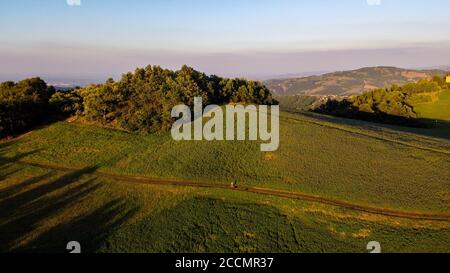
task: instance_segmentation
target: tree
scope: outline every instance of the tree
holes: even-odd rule
[[[148,66],[144,69],[137,69],[132,73],[125,73],[119,83],[109,80],[105,84],[86,87],[80,91],[84,101],[84,115],[91,120],[112,125],[115,124],[126,130],[133,131],[153,132],[169,130],[173,122],[171,111],[175,105],[184,104],[193,107],[195,97],[202,97],[204,104],[226,104],[230,102],[255,103],[262,103],[273,104],[277,102],[273,99],[268,89],[260,83],[238,79],[225,79],[215,76],[208,76],[185,65],[178,71],[172,71],[156,66]]]
[[[50,113],[50,110],[48,102],[50,97],[55,93],[55,89],[48,86],[41,78],[29,78],[16,83],[10,81],[0,84],[0,136],[2,137],[19,133],[29,129],[40,122],[47,118]]]

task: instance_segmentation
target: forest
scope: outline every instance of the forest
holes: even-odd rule
[[[0,138],[24,132],[45,121],[52,119],[76,115],[88,121],[101,125],[105,125],[133,132],[145,132],[150,133],[169,130],[173,122],[171,111],[174,106],[184,104],[193,107],[194,97],[201,97],[205,105],[214,104],[222,105],[232,103],[271,105],[278,104],[268,89],[259,82],[242,79],[229,79],[216,76],[209,76],[185,65],[179,71],[174,71],[155,66],[149,66],[124,74],[119,81],[108,79],[105,83],[92,85],[67,91],[58,91],[53,87],[48,85],[40,78],[27,79],[16,83],[10,81],[0,84]]]

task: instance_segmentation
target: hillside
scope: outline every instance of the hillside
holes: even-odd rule
[[[442,70],[413,70],[390,67],[370,67],[351,71],[345,71],[326,74],[319,76],[314,76],[301,78],[277,79],[265,81],[264,83],[275,95],[287,95],[300,94],[314,96],[328,96],[333,95],[346,96],[360,94],[374,89],[388,87],[394,84],[404,84],[410,82],[415,82],[421,79],[429,78],[435,75],[443,76],[447,73]]]
[[[288,111],[309,111],[314,109],[318,107],[322,104],[326,102],[326,99],[314,96],[303,95],[301,94],[297,94],[295,95],[278,95],[273,97],[279,102],[281,109]]]
[[[443,215],[449,211],[448,190],[450,143],[447,138],[426,137],[426,128],[403,132],[394,127],[389,129],[362,122],[312,115],[298,115],[281,113],[280,149],[273,153],[261,153],[257,142],[174,142],[168,134],[146,135],[134,134],[73,123],[61,122],[39,129],[13,141],[0,143],[0,251],[64,251],[68,240],[78,240],[83,244],[85,252],[363,252],[368,241],[375,240],[382,241],[384,252],[448,252],[449,222],[380,215],[372,210],[393,210],[405,215]],[[285,191],[298,194],[299,198],[275,196],[272,191]],[[359,210],[333,204],[344,201]],[[236,181],[240,190],[231,190],[229,184]],[[254,193],[245,189],[256,186],[260,191]]]
[[[280,147],[276,152],[262,153],[259,141],[174,141],[169,132],[160,129],[171,123],[157,105],[160,95],[166,103],[190,102],[192,95],[201,94],[210,103],[225,104],[231,102],[276,103],[266,87],[257,82],[208,76],[187,67],[175,72],[151,66],[124,75],[122,80],[65,92],[57,92],[39,78],[2,84],[2,95],[8,99],[0,110],[13,116],[15,109],[23,110],[23,120],[40,127],[16,138],[0,141],[0,252],[66,252],[66,242],[76,240],[82,244],[83,252],[235,252],[365,252],[368,241],[382,241],[384,252],[448,252],[450,223],[449,178],[450,132],[423,128],[404,128],[344,119],[310,113],[297,114],[280,112]],[[396,88],[419,95],[411,98],[420,103],[440,103],[439,108],[445,109],[447,96],[440,98],[434,82],[443,78]],[[43,124],[33,120],[22,105],[42,106],[61,114],[67,113],[70,118]],[[317,98],[298,95],[292,102],[291,109],[296,110],[315,103]],[[2,123],[14,125],[14,118],[9,118]],[[153,115],[136,115],[149,109]],[[390,105],[398,100],[387,97]],[[381,90],[383,94],[396,90]]]
[[[404,126],[429,127],[448,127],[447,121],[450,120],[450,114],[448,110],[448,105],[450,85],[444,77],[434,76],[431,80],[423,79],[414,83],[410,83],[403,85],[394,85],[389,88],[382,88],[367,92],[361,95],[357,95],[346,98],[329,99],[323,104],[313,110],[320,113],[355,119],[359,119],[379,122],[396,124]],[[441,124],[437,123],[441,120]]]
[[[430,96],[434,96],[435,98],[430,100],[429,102],[417,103],[414,107],[417,112],[421,118],[425,118],[434,120],[438,120],[450,122],[450,89],[447,89],[440,92],[430,94]]]

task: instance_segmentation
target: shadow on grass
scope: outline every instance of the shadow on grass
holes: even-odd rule
[[[13,157],[9,157],[5,156],[5,152],[6,153],[9,146],[16,144],[19,140],[15,140],[13,141],[0,143],[0,181],[4,180],[8,177],[22,170],[22,168],[18,168],[16,165],[12,170],[9,166],[31,155],[38,153],[44,149],[37,149],[29,152],[17,154]]]
[[[11,176],[23,170],[23,168],[15,168],[14,170],[4,171],[7,168],[4,166],[0,166],[0,181],[3,181],[10,176]]]
[[[50,171],[40,176],[30,178],[0,190],[0,252],[67,252],[66,245],[69,241],[78,241],[82,244],[85,251],[95,252],[108,234],[132,216],[137,209],[131,209],[127,207],[125,201],[120,198],[103,205],[93,211],[89,208],[90,213],[86,215],[76,216],[69,220],[65,220],[36,237],[36,230],[51,223],[66,212],[72,214],[76,213],[76,205],[100,188],[102,184],[95,178],[84,177],[88,175],[92,176],[98,167],[89,167],[78,171],[67,173],[59,177],[55,172]]]
[[[308,251],[312,252],[337,251],[343,252],[353,249],[358,249],[357,242],[347,242],[336,236],[331,236],[325,227],[319,226],[312,227],[294,218],[287,217],[277,208],[268,205],[252,203],[241,203],[210,198],[198,197],[182,201],[175,206],[150,215],[135,225],[126,225],[109,238],[107,248],[100,250],[105,252],[146,253],[234,253],[299,252]],[[360,245],[361,249],[364,249],[364,245]]]
[[[26,180],[18,184],[7,187],[0,191],[0,232],[2,235],[0,238],[0,251],[6,251],[16,245],[22,239],[35,229],[45,220],[53,216],[93,191],[98,187],[92,179],[82,183],[77,183],[82,176],[93,172],[96,168],[89,168],[79,171],[67,174],[48,182],[45,180],[53,176],[52,171],[44,175]],[[63,192],[58,192],[67,186],[71,188]]]
[[[0,200],[4,200],[9,197],[14,196],[19,193],[25,188],[34,185],[52,177],[52,176],[56,174],[53,172],[49,172],[45,174],[44,175],[32,177],[24,180],[16,184],[10,186],[0,191]],[[11,171],[8,175],[8,176],[14,174]],[[14,172],[18,172],[21,170],[16,170]],[[0,202],[0,207],[2,206]]]
[[[139,209],[135,207],[131,209],[124,199],[116,199],[103,205],[99,208],[87,215],[82,216],[63,224],[57,226],[53,228],[41,235],[24,248],[18,250],[22,252],[37,252],[41,253],[50,252],[67,252],[66,247],[67,243],[71,241],[76,241],[80,243],[83,253],[93,253],[97,252],[111,234],[119,227],[134,215]]]
[[[385,121],[370,117],[366,117],[366,113],[359,113],[362,115],[356,115],[352,116],[343,114],[332,113],[297,111],[285,110],[286,111],[295,114],[299,114],[313,118],[321,121],[344,125],[356,126],[375,131],[378,131],[382,129],[387,129],[403,133],[410,133],[427,137],[439,138],[446,140],[450,140],[450,122],[445,120],[419,119],[407,119],[395,116],[384,115]]]
[[[12,143],[1,143],[0,146],[0,182],[20,171],[24,169],[16,166],[13,167],[15,168],[11,168],[11,165],[29,156],[37,153],[43,150],[41,149],[35,150],[30,152],[18,154],[12,157],[7,157],[3,156],[5,152],[6,151],[4,149],[8,146],[14,144]]]
[[[27,157],[40,151],[36,150],[25,153],[7,155],[9,148],[22,140],[14,140],[8,142],[0,143],[0,181],[13,176],[20,181],[10,180],[6,186],[0,189],[0,252],[38,252],[67,253],[66,246],[69,241],[77,241],[81,243],[83,252],[96,252],[107,236],[136,213],[138,208],[129,204],[122,198],[96,203],[96,191],[103,187],[96,177],[97,166],[87,167],[81,170],[64,173],[50,170],[28,178],[21,178],[17,173],[24,169],[15,164]],[[82,208],[86,210],[87,214],[81,214],[76,211],[77,205],[88,197],[95,202],[87,203]],[[32,175],[33,170],[29,170]]]
[[[39,149],[24,153],[21,153],[16,155],[12,157],[6,157],[2,156],[3,152],[3,148],[1,146],[0,149],[0,167],[6,166],[6,165],[17,162],[31,155],[38,153],[44,149]]]

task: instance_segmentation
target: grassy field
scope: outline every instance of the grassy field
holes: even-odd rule
[[[424,103],[415,105],[415,110],[419,113],[421,117],[429,119],[446,121],[450,121],[450,90],[444,90],[439,94],[439,98],[432,102],[428,103]]]
[[[39,252],[64,252],[67,242],[75,240],[81,243],[83,252],[273,252],[366,252],[367,242],[374,240],[381,242],[385,252],[448,252],[450,225],[446,222],[407,220],[354,212],[307,202],[229,191],[183,187],[139,185],[97,178],[92,173],[94,169],[66,173],[10,164],[2,165],[3,173],[8,172],[0,185],[0,251]]]
[[[185,251],[210,252],[334,252],[349,251],[364,252],[366,243],[371,240],[382,241],[385,251],[436,251],[449,252],[450,238],[449,222],[414,221],[355,212],[316,203],[221,190],[165,186],[135,185],[98,177],[95,171],[169,179],[226,184],[235,181],[240,185],[289,190],[370,206],[416,212],[448,213],[450,208],[450,140],[444,136],[434,137],[424,129],[406,132],[395,127],[383,127],[340,119],[282,113],[280,149],[274,153],[261,153],[257,142],[174,142],[168,134],[156,135],[136,135],[118,131],[62,122],[37,130],[12,142],[0,144],[0,228],[2,250],[33,251],[64,250],[66,241],[81,240],[87,251],[102,252],[181,252]],[[81,171],[65,172],[35,168],[18,162],[27,161],[81,168]]]
[[[34,132],[3,148],[0,156],[8,158],[19,157],[29,161],[78,167],[82,168],[95,166],[104,171],[128,175],[140,175],[149,177],[229,184],[236,181],[241,185],[267,187],[303,192],[347,201],[360,204],[417,211],[450,211],[449,195],[450,159],[449,141],[413,136],[401,132],[399,136],[391,134],[393,141],[385,141],[387,133],[365,130],[360,127],[341,125],[335,128],[323,121],[299,115],[283,114],[281,119],[280,148],[276,153],[261,153],[259,144],[254,142],[174,142],[168,134],[139,136],[117,131],[61,122]]]

